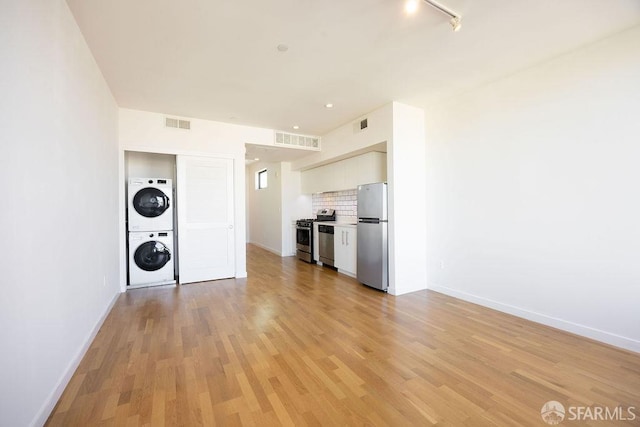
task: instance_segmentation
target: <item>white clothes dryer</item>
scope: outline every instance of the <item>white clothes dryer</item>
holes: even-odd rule
[[[130,178],[128,184],[128,232],[147,231],[156,231],[173,230],[173,202],[172,198],[173,192],[171,179],[154,178]]]
[[[129,287],[135,287],[174,284],[174,262],[173,231],[148,231],[146,232],[129,232]]]

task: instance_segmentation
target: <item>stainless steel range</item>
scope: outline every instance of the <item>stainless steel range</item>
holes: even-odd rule
[[[335,221],[335,210],[331,209],[322,209],[317,212],[317,218],[313,219],[301,219],[296,221],[296,254],[299,259],[309,263],[315,263],[313,255],[314,240],[313,223],[317,221]]]
[[[314,219],[301,219],[296,221],[296,254],[298,258],[309,263],[314,263],[313,256],[313,223]]]

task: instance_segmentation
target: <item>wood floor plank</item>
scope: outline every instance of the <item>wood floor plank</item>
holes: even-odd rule
[[[247,263],[249,277],[173,287],[134,290],[120,296],[49,418],[48,426],[213,426],[328,425],[541,426],[540,410],[545,401],[556,400],[566,405],[640,406],[640,355],[606,345],[430,291],[395,297],[366,287],[337,272],[291,258],[281,258],[249,244]],[[628,426],[634,422],[608,420],[606,425]],[[605,425],[587,421],[581,425]]]

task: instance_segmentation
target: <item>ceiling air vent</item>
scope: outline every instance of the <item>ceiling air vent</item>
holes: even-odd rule
[[[275,145],[296,148],[319,151],[321,142],[320,138],[316,136],[311,136],[288,133],[287,132],[275,131]]]
[[[166,127],[183,129],[188,130],[190,130],[190,121],[185,120],[181,120],[167,117],[166,119],[165,117],[165,125]]]

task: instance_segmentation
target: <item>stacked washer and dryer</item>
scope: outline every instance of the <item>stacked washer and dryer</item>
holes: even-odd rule
[[[128,234],[129,266],[129,287],[142,287],[174,284],[174,253],[173,236],[174,222],[172,193],[172,179],[144,178],[130,178],[127,186],[128,200]]]

